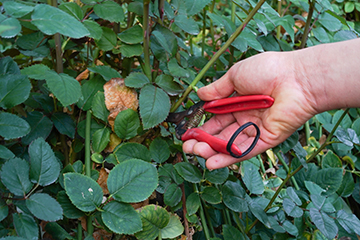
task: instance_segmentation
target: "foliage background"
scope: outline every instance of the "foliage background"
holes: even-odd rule
[[[360,234],[359,207],[360,200],[359,159],[360,109],[343,109],[323,113],[314,117],[282,144],[248,161],[211,172],[206,168],[204,159],[183,154],[180,141],[174,137],[174,127],[164,122],[169,112],[186,109],[199,100],[194,90],[219,78],[235,62],[265,51],[289,51],[320,44],[357,38],[360,30],[359,12],[360,5],[356,0],[232,1],[219,0],[121,1],[100,0],[64,1],[1,1],[0,30],[0,180],[0,239],[226,239],[338,239],[346,237],[357,240]]]

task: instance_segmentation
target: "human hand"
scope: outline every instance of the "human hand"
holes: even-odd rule
[[[210,169],[215,169],[224,167],[250,158],[265,151],[270,148],[280,144],[309,119],[316,114],[315,101],[310,93],[309,84],[307,80],[299,81],[297,76],[296,65],[292,52],[284,53],[266,52],[237,63],[222,77],[215,82],[198,90],[198,96],[205,101],[209,101],[228,97],[235,92],[238,95],[252,95],[257,94],[268,95],[274,98],[275,101],[271,108],[244,111],[226,114],[216,115],[199,128],[217,137],[228,141],[232,135],[240,126],[249,121],[253,122],[259,126],[261,133],[259,141],[253,150],[246,156],[240,159],[234,158],[229,155],[216,152],[205,142],[198,142],[193,139],[184,142],[183,149],[186,153],[190,153],[204,157],[207,161],[206,165]],[[254,139],[256,132],[252,126],[244,130],[237,138],[234,143],[243,151],[249,147]]]

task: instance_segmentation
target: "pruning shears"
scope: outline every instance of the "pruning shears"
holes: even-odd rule
[[[234,133],[228,141],[215,137],[198,128],[196,128],[205,112],[208,112],[216,114],[223,114],[247,110],[268,108],[272,106],[274,100],[272,97],[265,95],[248,95],[246,96],[239,96],[205,102],[201,101],[192,106],[188,109],[182,112],[170,113],[166,120],[168,122],[174,123],[177,125],[175,129],[177,138],[183,141],[191,139],[195,139],[199,141],[208,143],[212,149],[218,152],[228,154],[236,158],[240,158],[246,155],[255,147],[260,136],[260,129],[254,122],[248,122],[239,127]],[[233,143],[238,135],[246,128],[250,126],[256,127],[256,135],[252,143],[247,150],[243,152]]]

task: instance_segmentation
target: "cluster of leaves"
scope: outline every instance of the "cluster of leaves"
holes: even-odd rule
[[[338,1],[331,3],[327,0],[307,1],[303,0],[283,1],[280,9],[274,2],[257,1],[173,0],[139,1],[83,0],[74,2],[46,3],[30,1],[1,1],[0,26],[0,235],[0,239],[38,239],[42,238],[63,239],[122,238],[153,239],[191,237],[195,239],[307,239],[311,236],[315,239],[331,239],[344,236],[356,239],[360,228],[358,205],[360,201],[360,163],[358,159],[360,128],[360,113],[358,109],[342,110],[324,113],[315,117],[278,147],[258,157],[227,168],[211,171],[205,168],[205,159],[183,155],[180,141],[176,139],[173,126],[163,123],[173,105],[185,100],[180,110],[188,107],[198,100],[195,93],[188,94],[188,89],[202,86],[222,75],[234,62],[263,51],[292,51],[306,42],[307,46],[356,38],[360,22],[356,18],[357,1]],[[216,59],[211,58],[240,27],[242,32],[231,44],[228,50]],[[200,81],[195,81],[201,69],[205,69]],[[261,5],[260,9],[252,16],[252,10]],[[242,26],[248,16],[253,19]],[[214,66],[206,67],[210,59]],[[305,12],[314,13],[306,18]],[[348,19],[353,11],[355,17]],[[348,13],[347,20],[341,16]],[[299,25],[298,21],[310,24]]]

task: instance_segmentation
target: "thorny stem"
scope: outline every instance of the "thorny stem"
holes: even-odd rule
[[[315,4],[315,0],[308,0],[309,2],[309,10],[307,18],[305,25],[304,32],[301,41],[300,49],[303,49],[305,47],[308,36],[309,31],[313,13],[314,12]]]
[[[306,160],[306,164],[312,161],[324,148],[333,143],[333,142],[330,141],[341,122],[346,115],[350,109],[346,109],[339,119],[330,133],[327,138],[324,144],[321,145],[316,151],[312,153],[308,159]],[[299,167],[292,172],[287,174],[287,176],[281,184],[264,210],[264,212],[268,211],[271,207],[280,192],[288,181],[298,172],[303,168],[303,165],[300,165]],[[250,233],[248,232],[257,224],[259,220],[257,219],[246,229],[246,233]]]
[[[280,17],[281,15],[282,3],[281,1],[283,0],[277,0],[277,10]],[[281,27],[280,24],[277,28],[276,37],[278,39],[280,39],[281,31]]]
[[[151,74],[150,55],[149,48],[150,43],[149,45],[150,39],[149,41],[150,36],[149,29],[149,10],[150,0],[144,0],[143,11],[143,38],[144,58],[144,64],[143,68],[145,75],[150,79],[148,80],[152,81]]]
[[[217,60],[229,47],[231,44],[238,36],[243,30],[246,26],[246,25],[253,17],[264,3],[266,1],[264,0],[260,0],[257,4],[249,14],[242,24],[238,27],[228,40],[225,43],[213,56],[209,61],[202,69],[195,78],[185,91],[181,98],[173,105],[170,111],[174,112],[186,98],[192,90],[205,74],[207,71]]]
[[[90,139],[91,121],[91,113],[92,112],[88,111],[86,113],[86,117],[85,136],[85,175],[89,177],[91,177],[91,167],[90,148]]]
[[[201,55],[204,56],[205,48],[206,32],[206,9],[204,9],[203,12],[203,23],[202,36],[201,51]]]
[[[279,152],[275,153],[277,157],[282,164],[285,170],[288,174],[290,173],[289,168],[285,161]],[[299,190],[300,189],[294,177],[292,177],[291,180],[296,190]]]
[[[234,2],[233,0],[231,3],[231,21],[235,24],[236,7],[235,3]],[[230,68],[233,64],[234,60],[234,47],[232,46],[230,46],[230,51],[229,62],[229,66]]]

